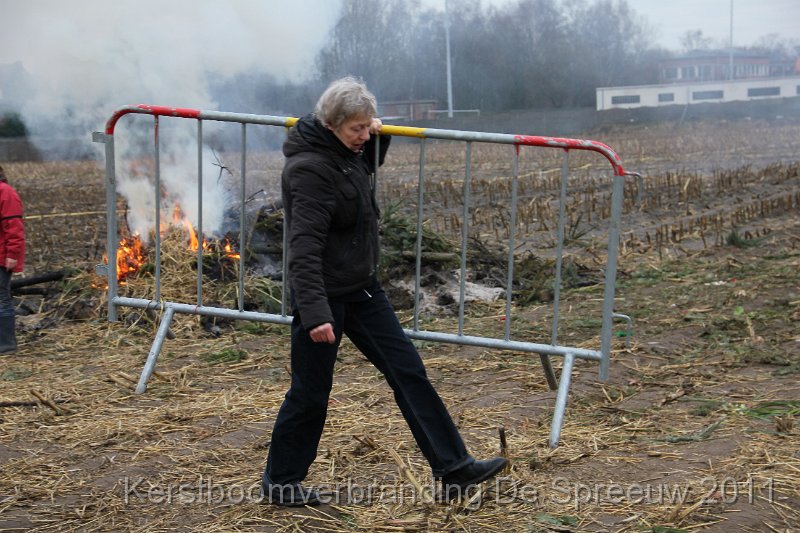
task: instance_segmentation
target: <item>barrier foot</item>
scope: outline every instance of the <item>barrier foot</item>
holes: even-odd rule
[[[147,383],[155,368],[156,362],[165,338],[168,334],[171,323],[174,313],[174,308],[171,306],[167,306],[158,329],[155,338],[135,391],[138,395],[144,393],[147,389]]]
[[[540,354],[540,358],[541,362],[548,385],[551,390],[555,390],[558,388],[558,384],[549,356],[545,354]]]
[[[621,319],[626,321],[626,347],[629,351],[631,347],[632,327],[632,318],[627,315],[619,313],[615,313],[611,316],[617,319]]]
[[[571,375],[574,358],[574,354],[570,352],[565,355],[559,383],[558,390],[551,428],[550,440],[549,444],[550,448],[556,448],[558,445],[565,412],[568,394],[571,382]]]

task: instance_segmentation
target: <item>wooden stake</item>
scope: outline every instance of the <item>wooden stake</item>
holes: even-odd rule
[[[67,410],[61,408],[52,401],[39,392],[35,390],[30,390],[31,394],[37,398],[42,404],[48,407],[55,412],[56,415],[62,415],[69,414]]]
[[[507,443],[506,432],[505,428],[501,425],[498,429],[500,444],[500,455],[504,458],[509,461],[502,473],[506,475],[510,472],[511,464],[509,456]]]
[[[132,389],[135,384],[130,382],[111,373],[107,374],[108,379],[126,389]]]

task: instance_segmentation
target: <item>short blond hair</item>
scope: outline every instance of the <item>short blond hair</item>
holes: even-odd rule
[[[373,117],[377,112],[377,105],[375,96],[369,91],[363,81],[351,76],[332,81],[320,97],[315,106],[315,113],[318,119],[326,126],[337,129],[345,120],[359,116]]]

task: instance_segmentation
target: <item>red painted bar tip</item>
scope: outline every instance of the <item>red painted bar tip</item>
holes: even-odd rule
[[[121,117],[130,113],[148,114],[160,116],[170,116],[174,117],[199,119],[201,114],[200,110],[188,108],[182,108],[141,104],[134,106],[126,106],[117,110],[106,123],[105,133],[109,135],[113,135],[116,124]]]
[[[186,108],[178,108],[174,107],[140,104],[136,107],[150,112],[150,114],[162,116],[169,116],[185,118],[199,118],[201,111],[196,109]]]
[[[605,144],[591,140],[551,137],[520,135],[515,136],[516,146],[523,145],[549,147],[559,147],[569,151],[570,149],[594,151],[600,153],[610,162],[614,169],[615,174],[619,176],[625,175],[621,159],[615,151]]]

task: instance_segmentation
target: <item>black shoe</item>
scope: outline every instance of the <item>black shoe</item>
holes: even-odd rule
[[[480,483],[489,479],[495,476],[507,466],[508,460],[502,457],[497,457],[487,460],[476,461],[442,477],[442,493],[447,502],[465,496],[470,489],[475,487]]]
[[[282,506],[292,507],[309,506],[315,506],[320,504],[319,491],[303,487],[298,481],[297,483],[279,484],[268,484],[262,483],[262,502]]]

